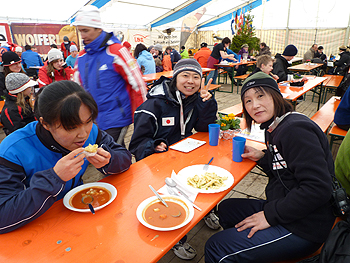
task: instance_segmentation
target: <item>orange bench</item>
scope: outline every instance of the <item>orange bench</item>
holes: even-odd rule
[[[317,123],[324,133],[327,133],[328,128],[329,128],[333,121],[335,112],[341,100],[337,97],[333,96],[310,118],[316,123],[316,125]]]
[[[3,101],[0,101],[0,115],[1,113],[5,103],[4,99]],[[0,127],[3,127],[3,125],[0,121]]]
[[[242,116],[243,112],[243,110],[242,103],[238,103],[240,104],[237,104],[228,108],[224,109],[219,111],[219,113],[226,115],[231,114],[231,113],[235,115],[236,116]]]
[[[331,150],[334,142],[334,141],[339,140],[343,140],[347,133],[347,131],[340,128],[335,124],[334,124],[332,128],[331,128],[329,132],[330,138],[330,146]]]
[[[238,95],[240,85],[243,83],[246,78],[248,78],[249,74],[244,74],[246,75],[234,76],[234,78],[237,82],[237,93]]]

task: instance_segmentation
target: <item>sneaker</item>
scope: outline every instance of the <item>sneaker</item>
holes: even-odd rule
[[[208,227],[214,230],[216,230],[220,228],[221,227],[219,223],[219,219],[216,214],[212,211],[202,219],[204,219],[204,221]]]
[[[178,242],[172,249],[173,250],[175,255],[181,259],[186,260],[190,260],[194,258],[197,254],[196,250],[188,243],[187,242],[183,243]]]

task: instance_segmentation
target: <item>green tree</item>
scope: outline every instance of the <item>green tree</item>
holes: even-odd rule
[[[243,25],[240,25],[236,33],[232,39],[230,49],[237,53],[238,53],[244,43],[249,45],[249,52],[251,55],[252,51],[252,50],[257,51],[259,50],[260,39],[255,36],[255,29],[252,25],[253,20],[254,16],[251,16],[249,13],[244,15],[244,21]]]

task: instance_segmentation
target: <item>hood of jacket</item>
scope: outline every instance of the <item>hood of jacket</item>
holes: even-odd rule
[[[94,40],[92,42],[85,46],[85,49],[88,54],[93,54],[102,50],[106,48],[106,47],[115,43],[117,43],[121,44],[121,42],[114,36],[113,32],[108,33],[104,31],[102,31],[100,35]]]
[[[143,58],[143,59],[151,61],[154,60],[154,59],[151,53],[146,50],[144,50],[139,54],[138,58]]]

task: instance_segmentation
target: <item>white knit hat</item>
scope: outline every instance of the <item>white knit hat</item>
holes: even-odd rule
[[[90,5],[88,5],[83,7],[79,10],[74,22],[72,24],[75,26],[84,26],[96,28],[102,28],[102,24],[99,10],[96,6]]]
[[[16,94],[21,92],[25,90],[30,87],[37,85],[37,82],[34,81],[29,78],[26,74],[22,73],[10,73],[6,76],[5,81],[6,89],[8,90],[10,94]]]
[[[70,48],[70,52],[77,51],[78,51],[77,46],[75,45],[71,45]]]
[[[15,47],[15,52],[22,52],[22,47],[18,46]]]
[[[63,59],[63,56],[61,51],[55,48],[52,48],[48,53],[48,61],[49,63],[53,61],[54,60],[59,59]]]

